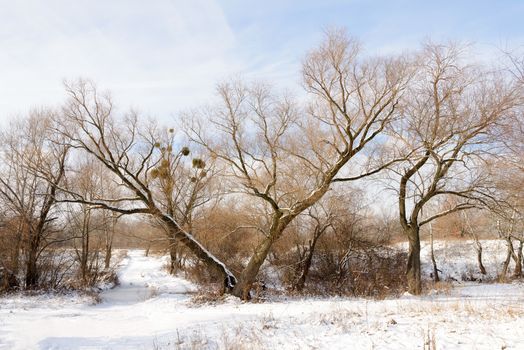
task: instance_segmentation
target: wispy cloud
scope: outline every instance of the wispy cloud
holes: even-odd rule
[[[297,87],[300,60],[307,49],[318,42],[323,29],[334,25],[346,27],[363,41],[370,53],[391,53],[414,47],[425,37],[476,42],[484,56],[497,47],[523,45],[524,28],[521,24],[524,2],[516,0],[487,1],[479,0],[424,2],[412,0],[380,0],[376,1],[344,0],[237,1],[233,0],[158,0],[147,2],[140,0],[74,0],[24,0],[16,1],[0,0],[0,122],[35,105],[58,103],[63,99],[62,80],[86,77],[97,81],[101,87],[111,89],[119,105],[137,107],[145,113],[166,119],[179,110],[207,101],[211,98],[217,81],[239,73],[248,78],[271,80],[281,87],[290,88]]]
[[[0,112],[4,116],[23,111],[30,105],[56,102],[63,98],[61,80],[80,76],[92,78],[101,85],[114,91],[114,95],[123,103],[138,105],[154,114],[163,114],[189,104],[210,92],[216,79],[236,66],[230,50],[235,46],[235,38],[220,8],[213,0],[175,1],[159,0],[145,6],[143,1],[56,1],[8,2],[0,13],[0,53],[1,80],[0,85]]]

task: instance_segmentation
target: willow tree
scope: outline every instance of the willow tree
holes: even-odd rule
[[[156,145],[161,159],[158,165],[151,170],[153,192],[160,208],[177,222],[186,232],[193,232],[195,221],[202,220],[207,208],[218,196],[219,190],[215,175],[217,171],[212,159],[204,160],[202,156],[194,155],[195,151],[186,146],[175,148],[181,142],[177,138],[177,134],[172,127],[165,131]],[[170,259],[170,272],[174,274],[181,265],[181,254],[176,233],[168,229],[167,233],[169,242]]]
[[[190,138],[207,149],[210,155],[229,168],[228,174],[233,191],[243,193],[256,199],[266,208],[268,225],[259,229],[264,233],[256,245],[233,290],[234,295],[247,299],[261,267],[272,248],[273,243],[282,236],[286,228],[295,218],[320,200],[331,187],[334,181],[351,181],[379,171],[386,163],[380,162],[362,174],[359,162],[349,163],[358,155],[371,155],[374,148],[381,143],[380,135],[396,115],[398,103],[409,77],[407,63],[404,58],[365,58],[361,56],[359,44],[341,31],[328,32],[324,41],[307,55],[302,64],[303,85],[309,97],[306,107],[289,97],[275,94],[269,86],[262,84],[247,84],[237,81],[221,84],[218,88],[219,103],[197,116],[192,116],[187,128]],[[339,173],[348,175],[337,179]]]
[[[109,197],[85,198],[79,193],[64,188],[60,188],[69,197],[63,201],[88,204],[95,208],[106,209],[123,215],[142,214],[152,216],[163,224],[173,237],[184,245],[211,270],[223,278],[225,289],[232,289],[236,281],[235,276],[223,263],[210,252],[189,232],[175,219],[170,206],[166,206],[157,190],[159,177],[164,180],[173,175],[169,171],[167,151],[184,154],[185,150],[175,144],[161,144],[162,137],[157,127],[152,123],[142,123],[136,113],[118,114],[114,108],[109,94],[98,92],[94,84],[86,81],[79,81],[65,86],[69,97],[63,109],[64,126],[56,129],[65,139],[67,144],[76,150],[75,156],[89,157],[100,163],[113,175],[114,179],[123,190],[121,194]],[[174,183],[179,179],[173,178]]]
[[[409,160],[396,168],[398,183],[397,187],[400,223],[409,243],[407,271],[408,289],[411,294],[421,294],[420,228],[435,219],[454,212],[476,207],[492,206],[497,200],[493,182],[486,170],[487,163],[496,153],[501,140],[493,136],[492,131],[496,129],[501,121],[513,113],[521,101],[521,91],[513,79],[508,79],[507,75],[480,66],[467,63],[464,49],[454,44],[446,45],[426,44],[420,54],[416,76],[410,83],[403,101],[402,116],[395,125],[398,144],[412,154]],[[432,203],[437,204],[450,197],[454,198],[452,205],[433,215],[423,210]]]

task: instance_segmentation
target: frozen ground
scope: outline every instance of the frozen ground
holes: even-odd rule
[[[120,286],[101,294],[103,302],[94,305],[88,297],[43,295],[37,296],[11,296],[0,299],[0,349],[231,349],[306,349],[310,348],[335,349],[414,349],[432,348],[435,344],[437,349],[524,349],[524,284],[487,284],[459,283],[451,290],[436,292],[420,298],[408,296],[397,299],[378,301],[358,299],[290,299],[257,304],[240,302],[232,297],[216,305],[194,305],[191,301],[191,293],[195,288],[185,280],[169,276],[162,268],[166,261],[164,257],[144,257],[142,251],[130,251],[119,270]]]
[[[474,280],[484,281],[495,280],[501,272],[506,250],[506,243],[501,240],[482,240],[481,242],[483,249],[483,263],[487,272],[486,276],[481,274],[477,262],[477,254],[472,240],[446,240],[434,242],[435,261],[440,272],[439,274],[442,280],[459,281],[469,281]],[[422,272],[426,279],[431,279],[429,274],[433,272],[430,256],[430,245],[428,241],[423,241],[421,244],[421,259],[423,263]],[[513,268],[513,261],[509,267]],[[404,244],[406,250],[408,244]]]

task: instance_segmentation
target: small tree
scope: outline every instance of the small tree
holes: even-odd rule
[[[62,183],[64,178],[66,161],[69,147],[64,145],[52,132],[53,124],[59,116],[52,110],[35,110],[25,119],[13,122],[11,128],[1,133],[2,143],[2,151],[1,155],[3,163],[0,176],[0,195],[5,206],[5,210],[10,213],[16,221],[16,231],[13,255],[13,273],[17,273],[20,249],[23,253],[24,263],[25,287],[29,289],[35,288],[39,285],[40,273],[38,263],[43,250],[55,242],[53,238],[53,222],[57,217],[56,193],[58,188]]]

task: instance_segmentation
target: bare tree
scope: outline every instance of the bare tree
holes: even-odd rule
[[[67,201],[92,205],[97,208],[110,210],[124,215],[137,214],[149,214],[164,224],[178,240],[209,267],[223,278],[225,289],[231,289],[237,280],[229,269],[178,223],[167,211],[163,210],[153,190],[154,172],[164,159],[158,146],[160,137],[156,127],[152,124],[140,125],[137,113],[130,113],[121,118],[116,117],[112,101],[108,94],[100,94],[91,82],[79,81],[72,84],[65,84],[69,99],[63,110],[66,125],[56,130],[67,139],[67,143],[81,154],[91,157],[99,162],[115,176],[119,185],[127,191],[124,195],[113,198],[98,198],[94,200],[83,198],[80,194],[63,189],[70,197]]]
[[[53,228],[53,222],[56,218],[56,193],[64,178],[66,159],[69,147],[62,144],[52,133],[53,120],[57,119],[57,114],[50,110],[32,111],[27,119],[14,122],[9,129],[2,133],[2,158],[4,166],[0,178],[0,194],[6,206],[6,211],[10,212],[17,221],[17,232],[13,258],[17,270],[20,249],[24,252],[25,278],[25,287],[30,289],[38,286],[40,275],[38,264],[39,258],[43,250],[55,242],[52,238]]]
[[[304,289],[307,277],[311,268],[316,247],[319,240],[327,232],[334,227],[336,220],[346,215],[349,208],[347,208],[348,202],[344,194],[332,196],[328,195],[311,207],[306,212],[306,223],[307,227],[306,232],[311,232],[307,237],[307,245],[302,249],[301,245],[296,246],[299,254],[299,262],[297,271],[298,278],[294,282],[292,288],[298,291],[302,291]]]
[[[213,159],[206,161],[200,156],[191,157],[191,151],[188,146],[184,146],[179,149],[172,149],[179,141],[174,129],[170,128],[156,145],[160,152],[161,162],[151,170],[151,183],[155,185],[154,192],[158,201],[160,208],[170,216],[174,218],[180,226],[188,232],[192,232],[194,227],[194,221],[198,216],[197,211],[214,200],[219,189],[214,184],[216,169]],[[170,267],[171,274],[175,272],[180,263],[178,244],[176,235],[170,229],[167,229],[171,262]]]
[[[398,143],[410,150],[412,154],[409,161],[396,168],[399,183],[398,192],[400,221],[409,243],[409,256],[407,268],[408,289],[411,294],[421,294],[420,263],[420,227],[435,219],[460,210],[486,206],[495,201],[495,195],[490,178],[485,170],[485,158],[494,153],[495,142],[490,133],[502,119],[512,114],[519,103],[520,92],[514,81],[508,81],[502,74],[466,64],[463,58],[464,50],[455,44],[445,45],[427,44],[422,51],[416,77],[411,83],[403,107],[403,117],[396,125]],[[455,201],[443,211],[431,216],[424,215],[424,209],[427,203],[443,202],[448,196],[455,197]]]
[[[395,115],[398,102],[408,78],[405,59],[365,59],[359,56],[359,45],[342,31],[327,32],[325,41],[316,49],[310,52],[304,61],[302,70],[305,88],[312,98],[307,108],[302,109],[288,96],[280,97],[274,94],[268,86],[261,84],[247,86],[237,81],[220,85],[217,90],[221,101],[220,105],[206,112],[188,127],[188,134],[192,140],[205,147],[212,156],[229,167],[229,177],[232,181],[234,190],[248,194],[258,199],[268,210],[267,227],[262,228],[264,234],[239,277],[239,281],[232,293],[247,300],[254,281],[274,242],[280,238],[286,228],[295,218],[320,200],[330,188],[335,181],[352,181],[377,172],[385,166],[383,162],[363,173],[357,173],[362,167],[344,168],[358,154],[372,156],[371,150],[379,143],[379,136]],[[343,177],[335,178],[342,170],[346,171]]]
[[[481,243],[479,239],[479,235],[477,231],[471,223],[470,216],[465,210],[462,213],[464,221],[464,229],[467,234],[473,239],[474,247],[477,254],[477,261],[480,273],[486,276],[487,272],[483,262],[483,248]]]
[[[112,243],[114,236],[116,223],[118,218],[116,214],[107,210],[101,210],[87,202],[95,201],[99,198],[105,198],[116,197],[118,192],[114,185],[112,176],[100,163],[92,159],[80,159],[75,165],[77,171],[69,173],[67,179],[68,189],[85,199],[86,203],[66,203],[66,216],[69,230],[79,265],[79,274],[84,285],[94,285],[102,275],[102,268],[108,269],[110,266]],[[102,267],[102,253],[104,263]]]
[[[430,221],[429,225],[430,245],[430,255],[433,267],[433,278],[434,282],[438,282],[440,281],[439,272],[436,261],[434,251],[434,238],[433,227]]]

